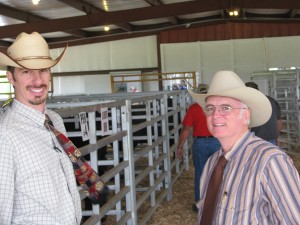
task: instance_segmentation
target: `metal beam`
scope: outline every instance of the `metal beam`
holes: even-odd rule
[[[0,38],[13,37],[17,36],[21,30],[28,33],[33,31],[37,31],[41,33],[64,31],[68,31],[78,29],[91,27],[96,26],[101,26],[111,24],[118,24],[126,22],[126,23],[143,20],[162,18],[170,17],[180,15],[196,13],[209,11],[220,10],[221,8],[218,0],[211,0],[210,4],[203,4],[203,0],[199,1],[193,1],[170,4],[155,6],[133,9],[119,11],[98,13],[83,16],[79,16],[68,18],[55,19],[43,21],[39,21],[31,22],[24,24],[19,24],[4,26],[0,27]]]
[[[91,14],[95,14],[100,13],[98,14],[104,13],[106,12],[86,2],[78,0],[57,0],[64,3],[74,8],[75,8],[80,11],[84,12],[88,15]],[[120,23],[118,24],[113,24],[115,25],[126,31],[130,31],[132,30],[132,26],[130,24],[126,23]],[[111,24],[106,24],[109,25]]]
[[[42,21],[49,21],[49,20],[40,16],[34,15],[8,6],[0,3],[0,15],[2,15],[18,20],[28,23]],[[76,36],[84,37],[86,36],[86,32],[78,30],[74,30],[70,31],[71,30],[65,32],[67,33]]]
[[[143,0],[146,1],[149,5],[153,6],[158,5],[163,5],[163,3],[159,0]],[[171,23],[175,25],[178,24],[178,19],[175,17],[168,17],[168,19]]]

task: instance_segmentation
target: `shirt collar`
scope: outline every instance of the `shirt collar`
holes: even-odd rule
[[[25,117],[33,123],[38,124],[42,126],[44,126],[45,117],[45,113],[41,112],[26,105],[22,103],[16,99],[14,99],[10,107],[18,112],[19,112]]]
[[[253,132],[252,134],[249,130],[247,131],[246,131],[242,137],[238,140],[237,141],[232,147],[230,151],[229,151],[225,154],[225,158],[229,161],[237,155],[240,150],[245,148],[248,144],[250,140],[251,137],[253,137]]]

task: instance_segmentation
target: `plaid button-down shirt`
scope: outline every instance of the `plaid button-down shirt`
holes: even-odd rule
[[[80,224],[81,216],[81,209],[80,198],[76,184],[73,168],[69,159],[57,141],[53,133],[46,129],[44,125],[45,114],[31,108],[15,100],[6,111],[5,114],[0,116],[0,225],[20,224],[41,225],[76,225]],[[57,129],[64,133],[66,133],[61,117],[51,110],[46,110]],[[55,150],[53,145],[59,147],[61,151]]]

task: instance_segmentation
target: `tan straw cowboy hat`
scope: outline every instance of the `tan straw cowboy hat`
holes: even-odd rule
[[[197,94],[189,90],[189,92],[193,99],[205,109],[205,102],[207,97],[212,96],[221,96],[234,98],[242,102],[247,105],[250,109],[251,112],[250,125],[248,126],[253,127],[260,126],[268,121],[271,115],[272,111],[271,105],[267,97],[261,92],[255,89],[245,86],[244,82],[238,77],[238,75],[231,71],[218,71],[214,76],[209,87],[207,94]]]
[[[36,32],[29,34],[22,32],[15,40],[13,44],[7,49],[7,54],[1,53],[0,51],[0,66],[9,66],[28,69],[43,69],[50,68],[54,66],[59,62],[63,55],[67,47],[67,45],[60,56],[55,59],[51,58],[48,45],[44,38],[38,33]]]

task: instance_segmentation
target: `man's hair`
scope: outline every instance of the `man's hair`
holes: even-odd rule
[[[7,66],[7,71],[12,72],[10,73],[14,74],[15,67],[9,66]]]
[[[258,85],[254,82],[248,82],[244,84],[248,87],[249,87],[259,90]]]

